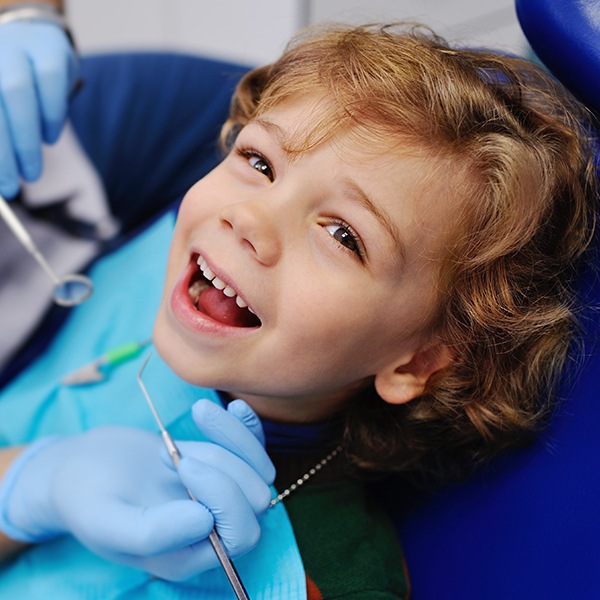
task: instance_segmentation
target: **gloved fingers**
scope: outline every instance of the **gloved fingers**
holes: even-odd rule
[[[4,108],[0,101],[0,195],[8,199],[12,198],[18,193],[20,186],[18,168],[15,156],[13,150],[13,144],[6,115]]]
[[[273,483],[275,476],[275,469],[261,442],[257,438],[252,431],[245,426],[238,418],[213,402],[206,400],[199,400],[192,406],[192,416],[196,425],[206,438],[235,454],[248,463],[268,483]],[[239,411],[240,406],[233,410]],[[251,417],[245,416],[246,421]],[[252,410],[248,406],[248,411]]]
[[[202,504],[212,513],[217,531],[231,557],[239,556],[249,551],[257,544],[260,537],[260,526],[256,516],[244,493],[235,481],[212,467],[190,458],[184,457],[180,463],[179,474],[183,483],[195,497]]]
[[[176,442],[183,457],[190,458],[221,473],[229,479],[234,481],[247,499],[255,514],[261,514],[268,508],[272,495],[268,483],[245,461],[218,445],[207,442]],[[166,465],[170,462],[165,449],[162,457]]]
[[[2,48],[0,55],[0,94],[10,137],[1,141],[6,144],[10,144],[9,148],[3,148],[2,153],[13,152],[21,177],[29,181],[37,179],[41,173],[42,162],[41,153],[41,126],[35,84],[29,61],[26,55],[18,49],[8,48]]]
[[[56,26],[39,25],[39,43],[29,49],[30,58],[32,62],[37,92],[40,104],[42,131],[44,139],[47,143],[52,143],[57,140],[64,125],[67,116],[69,95],[76,77],[77,65],[75,53],[64,31]]]
[[[256,414],[244,400],[237,399],[230,402],[227,407],[228,412],[233,415],[248,428],[261,444],[263,446],[265,446],[265,439],[264,432],[261,421]]]
[[[201,504],[190,500],[175,500],[163,504],[145,507],[124,502],[116,503],[109,512],[104,508],[100,512],[90,506],[88,511],[81,511],[77,516],[79,523],[74,523],[71,529],[82,543],[96,551],[106,554],[110,553],[146,557],[168,553],[190,545],[206,538],[214,527],[214,520],[209,510]],[[104,515],[100,520],[98,515]]]

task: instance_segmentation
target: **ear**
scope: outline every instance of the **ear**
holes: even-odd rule
[[[449,365],[453,362],[452,354],[447,346],[443,344],[437,344],[418,351],[407,360],[403,359],[399,365],[397,360],[390,367],[383,369],[375,375],[374,385],[377,392],[384,401],[393,404],[403,404],[423,394],[429,377],[435,372]]]

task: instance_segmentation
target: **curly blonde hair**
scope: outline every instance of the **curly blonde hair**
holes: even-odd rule
[[[424,395],[400,407],[387,404],[371,389],[353,400],[345,414],[345,452],[358,467],[376,471],[405,471],[431,481],[459,477],[506,448],[521,444],[546,421],[552,409],[557,384],[573,339],[576,321],[574,285],[576,265],[591,241],[598,193],[590,134],[592,127],[589,115],[559,84],[537,66],[525,60],[485,51],[454,49],[428,29],[414,24],[334,26],[306,30],[291,42],[279,61],[249,72],[239,84],[221,137],[228,146],[246,123],[287,99],[315,92],[328,99],[328,111],[298,152],[333,136],[340,128],[360,126],[387,143],[411,143],[456,163],[462,204],[456,231],[442,268],[442,287],[435,327],[454,355],[454,363],[431,376]]]

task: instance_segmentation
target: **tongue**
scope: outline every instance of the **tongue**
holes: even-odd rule
[[[219,290],[209,285],[200,295],[198,302],[198,308],[214,320],[227,325],[239,327],[250,327],[258,324],[258,319],[249,310],[240,308],[236,303],[235,298],[230,298],[226,296]]]

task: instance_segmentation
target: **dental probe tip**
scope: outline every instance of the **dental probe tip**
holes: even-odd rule
[[[150,352],[142,364],[138,372],[137,377],[137,381],[150,408],[152,413],[155,420],[158,425],[161,432],[165,432],[166,430],[158,413],[155,407],[153,402],[150,397],[146,387],[142,379],[142,374],[153,352]]]

